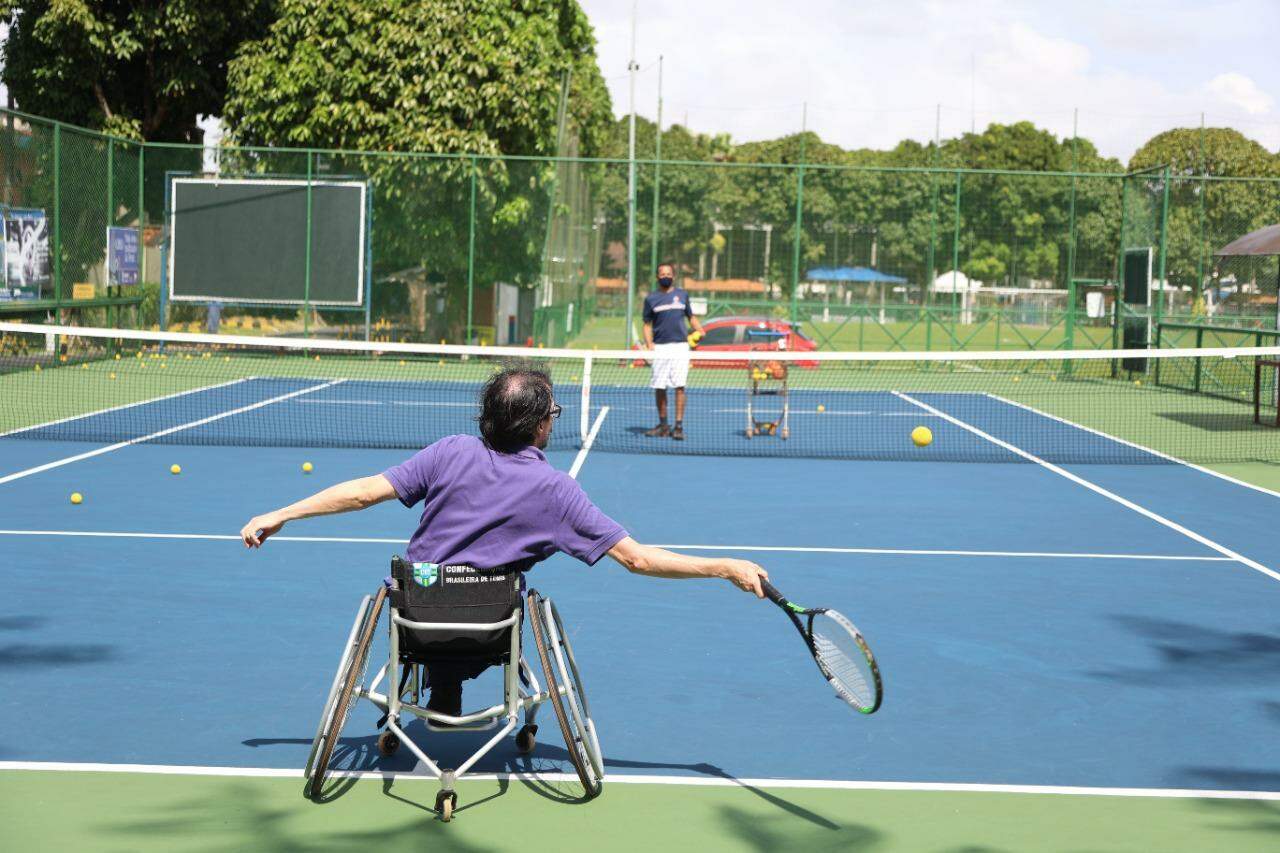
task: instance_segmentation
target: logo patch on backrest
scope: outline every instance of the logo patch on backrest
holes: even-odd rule
[[[413,563],[413,578],[414,582],[421,586],[431,586],[437,579],[439,572],[439,565],[434,563],[424,562]]]

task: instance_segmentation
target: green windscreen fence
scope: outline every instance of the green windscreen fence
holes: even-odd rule
[[[363,181],[316,181],[276,179],[229,179],[174,178],[171,182],[168,255],[169,298],[180,301],[356,306],[363,302],[367,228],[365,215],[367,186]]]

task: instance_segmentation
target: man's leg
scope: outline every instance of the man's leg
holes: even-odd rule
[[[651,437],[664,437],[669,434],[668,419],[668,400],[666,388],[655,388],[655,400],[659,417],[659,424],[652,429],[646,431],[645,435]]]
[[[430,710],[452,716],[461,715],[462,682],[477,677],[489,667],[488,661],[444,660],[428,660],[427,667],[430,695],[426,707]]]
[[[684,440],[683,422],[687,397],[685,387],[677,387],[675,391],[676,411],[674,428],[672,432],[672,438],[676,440]]]

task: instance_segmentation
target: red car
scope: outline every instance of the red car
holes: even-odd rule
[[[703,323],[704,334],[695,350],[699,352],[772,351],[805,352],[818,350],[817,344],[800,330],[798,325],[782,319],[733,316],[723,316]],[[699,360],[695,357],[692,367],[746,369],[747,361],[725,360]],[[818,361],[793,361],[794,366],[812,368],[818,366]]]

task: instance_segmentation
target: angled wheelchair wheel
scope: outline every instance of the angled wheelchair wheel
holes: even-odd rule
[[[306,777],[309,781],[308,793],[313,798],[318,797],[323,787],[334,750],[354,704],[353,690],[364,680],[373,638],[386,597],[386,587],[381,587],[373,598],[366,597],[363,601],[347,647],[321,718],[320,726],[312,746],[312,754],[308,761]]]
[[[591,717],[580,673],[560,617],[553,603],[534,590],[530,590],[527,597],[528,611],[536,645],[546,680],[546,685],[571,761],[589,799],[601,793],[603,781],[603,760],[594,724]]]

